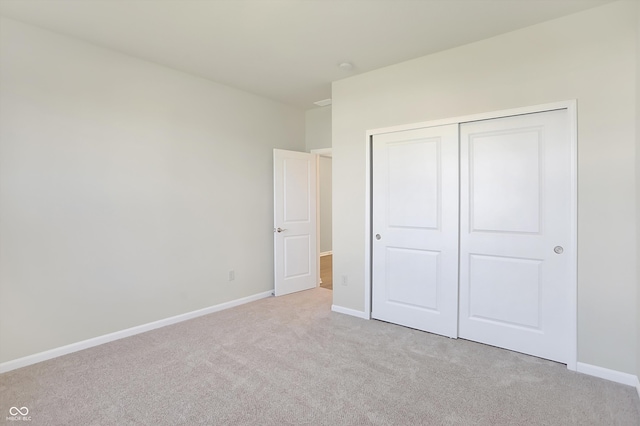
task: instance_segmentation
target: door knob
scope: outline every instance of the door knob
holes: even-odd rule
[[[279,227],[278,228],[274,230],[279,233],[286,231],[288,229],[284,229]]]
[[[376,240],[380,240],[381,239],[381,235],[380,234],[376,234],[375,236]]]
[[[558,246],[554,247],[554,252],[557,254],[562,254],[563,252],[564,251],[562,246]]]

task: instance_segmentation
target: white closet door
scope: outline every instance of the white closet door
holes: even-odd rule
[[[559,110],[462,124],[460,130],[460,185],[460,302],[459,337],[566,363],[568,359],[570,289],[571,265],[569,251],[572,247],[571,188],[571,152],[567,110]]]
[[[452,337],[457,335],[458,271],[458,125],[450,125],[376,135],[373,140],[373,275],[372,316],[377,319]]]

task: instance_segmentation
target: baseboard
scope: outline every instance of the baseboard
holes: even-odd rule
[[[332,251],[328,251],[326,252],[321,252],[319,256],[321,257],[325,256],[332,255]]]
[[[145,324],[85,340],[6,362],[0,364],[0,373],[6,372],[79,351],[124,338],[195,318],[234,307],[268,297],[273,296],[273,290],[260,293],[201,309]]]
[[[631,374],[592,365],[578,362],[576,371],[585,374],[601,378],[615,382],[635,387],[637,388],[640,396],[640,384],[637,376]]]
[[[364,312],[351,309],[343,307],[336,305],[332,305],[331,310],[334,312],[340,313],[360,318],[369,320],[371,317]]]

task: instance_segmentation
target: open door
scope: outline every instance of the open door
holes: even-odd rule
[[[316,287],[317,283],[317,213],[316,206],[317,176],[317,159],[315,154],[274,149],[274,245],[275,297]]]

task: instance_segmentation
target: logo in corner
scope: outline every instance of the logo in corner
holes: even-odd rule
[[[9,413],[10,417],[6,417],[6,421],[31,421],[31,416],[28,416],[29,412],[29,408],[24,406],[22,407],[18,407],[14,406],[9,409]]]

